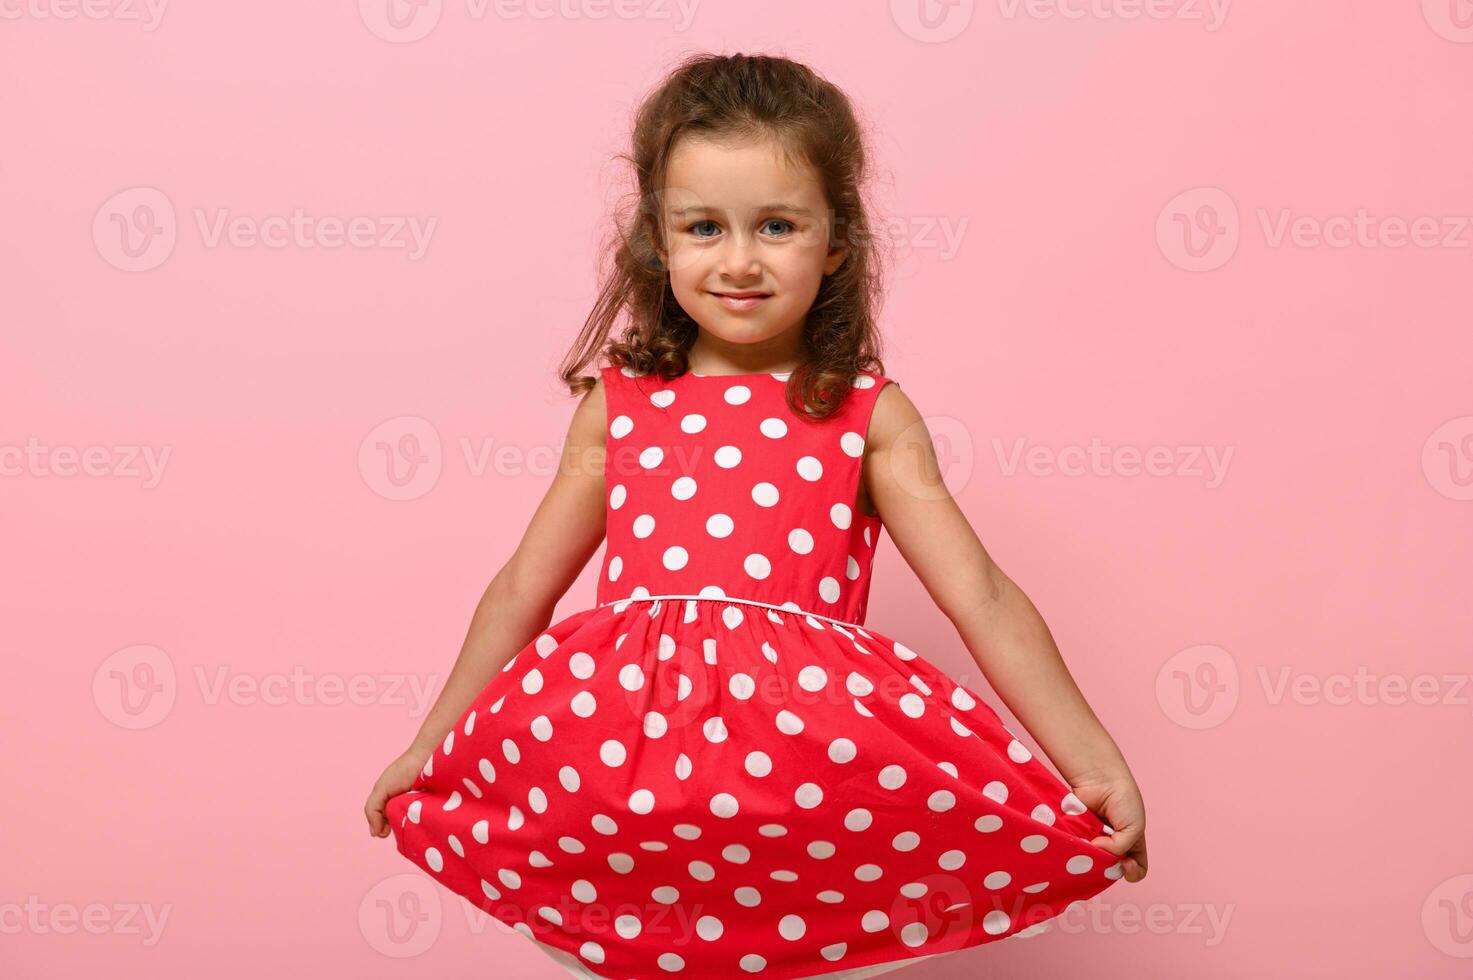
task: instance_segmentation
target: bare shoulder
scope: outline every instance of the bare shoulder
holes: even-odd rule
[[[924,428],[923,419],[919,411],[900,384],[892,380],[883,386],[876,398],[869,424],[869,432],[866,442],[867,448],[873,451],[889,451],[908,431],[916,433],[917,422]]]
[[[596,379],[594,386],[583,393],[570,422],[569,431],[570,441],[584,446],[603,445],[607,423],[607,410],[606,387],[604,380],[601,376]]]

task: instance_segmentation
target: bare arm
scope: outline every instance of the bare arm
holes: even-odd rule
[[[601,543],[605,533],[604,465],[606,413],[603,379],[580,402],[571,421],[557,474],[512,556],[492,580],[479,601],[458,658],[440,694],[411,745],[411,752],[429,754],[443,739],[474,699],[512,657],[549,625],[556,606]]]
[[[1023,591],[996,565],[944,485],[929,431],[915,406],[898,385],[888,384],[879,394],[871,420],[864,471],[869,494],[896,546],[936,603],[956,627],[969,652],[1006,705],[1036,739],[1070,785],[1091,806],[1091,795],[1117,812],[1122,845],[1134,846],[1144,824],[1143,809],[1136,821],[1139,797],[1123,755],[1087,702],[1067,668],[1045,622]],[[1143,837],[1138,843],[1138,869],[1127,859],[1124,871],[1129,881],[1144,876],[1145,858]],[[1089,786],[1101,787],[1103,796],[1080,791]]]

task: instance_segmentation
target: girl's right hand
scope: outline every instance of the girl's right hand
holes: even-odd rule
[[[388,765],[377,780],[364,807],[364,812],[369,825],[370,835],[376,837],[389,836],[390,828],[385,813],[387,800],[410,789],[433,750],[424,751],[411,748]]]

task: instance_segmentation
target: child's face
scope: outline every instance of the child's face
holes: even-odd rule
[[[667,250],[662,252],[675,298],[700,327],[726,343],[757,344],[801,329],[824,275],[833,273],[844,260],[843,249],[829,247],[831,214],[816,175],[809,166],[785,162],[775,141],[718,144],[690,137],[679,141],[669,160],[662,210]],[[733,293],[763,294],[762,298],[721,297]]]

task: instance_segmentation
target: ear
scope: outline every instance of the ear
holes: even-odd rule
[[[847,248],[840,246],[831,249],[826,257],[824,267],[824,276],[831,275],[838,270],[847,256]]]

